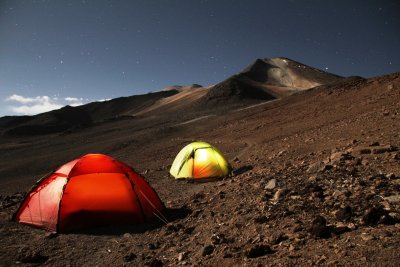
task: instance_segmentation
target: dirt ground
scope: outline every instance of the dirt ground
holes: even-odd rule
[[[286,98],[243,109],[226,106],[223,111],[210,108],[205,111],[189,113],[183,109],[173,116],[154,115],[150,117],[117,119],[63,133],[33,136],[1,136],[0,142],[0,266],[178,266],[306,266],[317,265],[340,266],[400,266],[400,73],[390,75],[321,87],[296,94]],[[104,153],[128,164],[144,176],[166,204],[168,224],[157,222],[147,225],[112,227],[72,234],[56,234],[9,221],[26,193],[36,180],[62,164],[87,153]],[[175,156],[183,146],[194,140],[206,141],[216,146],[232,164],[234,171],[230,177],[206,183],[196,183],[174,180],[169,174],[169,168]]]

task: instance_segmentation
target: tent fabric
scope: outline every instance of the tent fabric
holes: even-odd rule
[[[161,212],[166,208],[152,187],[138,174],[129,166],[108,156],[100,154],[89,154],[65,164],[43,179],[31,190],[15,214],[14,219],[18,222],[57,232],[67,232],[100,226],[122,224],[143,223],[157,217],[164,218]]]
[[[222,177],[228,175],[230,171],[230,167],[228,163],[222,155],[221,152],[211,145],[205,142],[194,142],[184,147],[178,154],[173,162],[169,173],[177,179],[184,178],[192,178],[196,179],[205,178]]]

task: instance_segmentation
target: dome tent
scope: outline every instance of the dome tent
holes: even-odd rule
[[[228,175],[231,169],[229,164],[218,150],[211,145],[205,142],[194,142],[184,147],[178,154],[173,162],[169,173],[177,179],[182,178],[189,178],[200,179],[218,177],[222,177]]]
[[[19,222],[56,232],[68,232],[102,226],[106,226],[118,224],[131,224],[142,223],[157,217],[165,221],[162,211],[166,208],[152,187],[138,174],[129,166],[108,156],[100,154],[89,154],[63,165],[37,183],[28,194],[15,214],[13,219]]]

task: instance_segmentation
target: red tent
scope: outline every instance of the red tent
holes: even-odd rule
[[[138,174],[129,166],[108,156],[100,154],[89,154],[65,164],[60,167],[51,174],[38,182],[25,199],[14,216],[16,221],[52,231],[64,232],[93,227],[120,224],[142,223],[157,217],[164,220],[162,212],[166,208],[152,187]]]

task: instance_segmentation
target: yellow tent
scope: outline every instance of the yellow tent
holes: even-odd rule
[[[172,165],[169,173],[177,179],[182,178],[194,178],[196,179],[201,178],[222,177],[228,175],[230,170],[230,166],[223,156],[216,148],[209,144],[205,142],[194,142],[184,147],[180,152],[179,152],[174,161]]]

